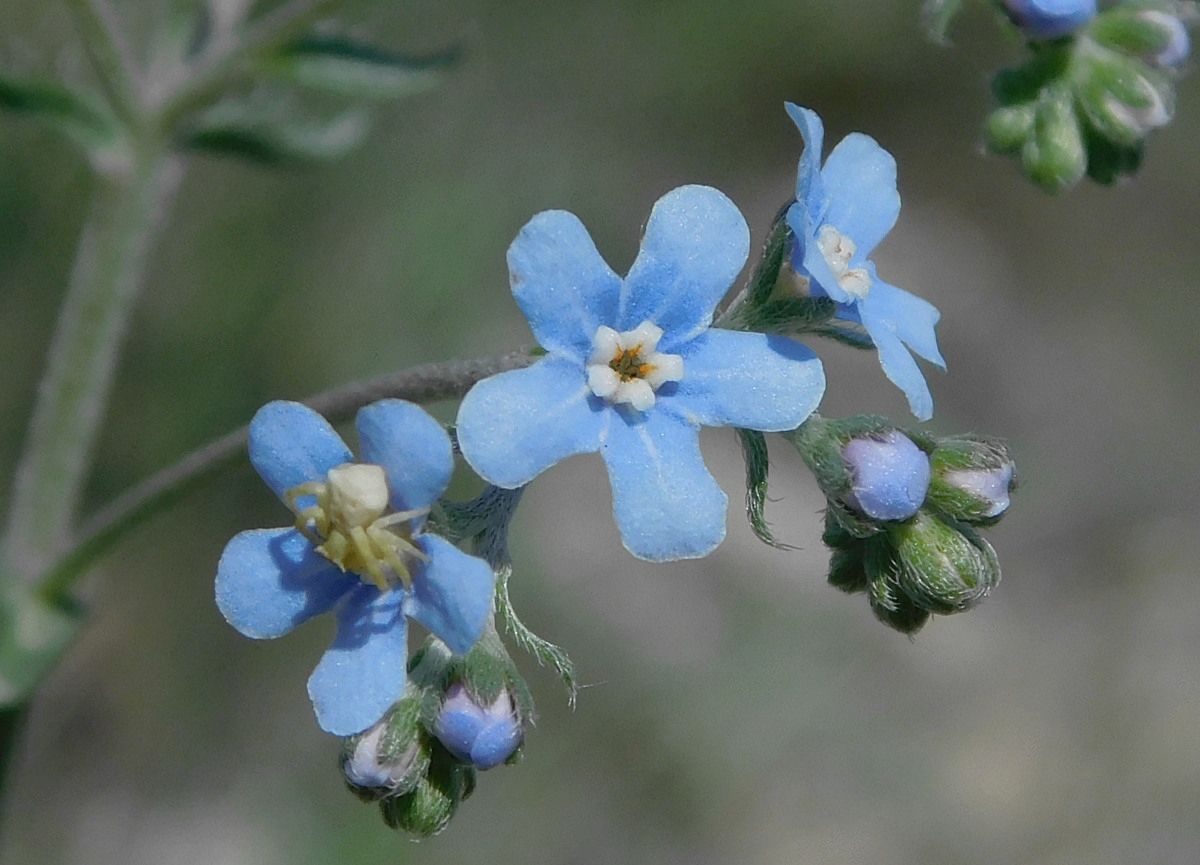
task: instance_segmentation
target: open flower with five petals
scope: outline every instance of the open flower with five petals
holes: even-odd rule
[[[486,379],[469,391],[460,408],[456,429],[463,455],[480,476],[499,487],[513,488],[526,484],[547,468],[574,454],[600,451],[612,486],[614,513],[625,547],[639,558],[657,561],[699,557],[711,552],[724,538],[727,498],[704,465],[699,446],[700,426],[730,426],[766,431],[793,430],[817,407],[824,390],[821,362],[805,347],[791,338],[711,328],[714,309],[746,262],[750,234],[740,211],[719,190],[687,185],[662,196],[652,210],[637,258],[624,280],[609,269],[578,217],[563,211],[540,212],[521,231],[507,253],[514,295],[547,355],[532,366]]]
[[[800,161],[795,202],[787,212],[787,223],[795,238],[792,262],[796,272],[807,280],[809,293],[834,300],[839,318],[861,324],[874,342],[885,375],[905,393],[913,415],[924,421],[933,415],[933,402],[927,383],[911,353],[944,368],[934,329],[941,314],[930,303],[880,279],[868,256],[894,225],[900,212],[895,159],[871,137],[857,132],[847,136],[835,147],[822,167],[823,124],[814,111],[788,103],[787,110],[803,136],[805,147]]]
[[[372,726],[406,692],[407,617],[415,619],[457,652],[465,652],[479,639],[492,608],[494,574],[487,563],[424,531],[426,514],[448,484],[454,467],[451,443],[443,427],[418,406],[401,400],[383,400],[361,409],[356,420],[362,459],[356,463],[343,440],[318,413],[298,403],[279,401],[267,404],[254,416],[249,433],[249,458],[261,477],[296,515],[294,527],[244,531],[231,539],[219,561],[215,596],[222,614],[240,633],[253,638],[277,638],[315,615],[334,611],[338,634],[309,679],[308,688],[320,726],[334,735],[349,736]]]

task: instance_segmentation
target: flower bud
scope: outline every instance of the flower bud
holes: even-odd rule
[[[455,682],[447,690],[433,728],[433,733],[452,755],[480,770],[490,769],[508,760],[522,743],[523,729],[512,695],[506,687],[491,701],[482,700],[472,694],[462,682]]]
[[[896,578],[899,587],[917,606],[934,613],[949,614],[966,610],[977,604],[1000,581],[1000,570],[996,556],[989,544],[968,527],[955,527],[925,512],[920,512],[913,521],[895,526],[890,533],[899,569]]]
[[[904,520],[913,516],[924,502],[930,481],[930,465],[928,457],[911,439],[898,430],[893,429],[879,436],[854,438],[843,447],[842,455],[850,474],[850,491],[844,498],[847,506],[877,520],[888,521]]]
[[[1104,138],[1119,145],[1132,146],[1140,142],[1149,131],[1169,123],[1174,113],[1174,92],[1164,74],[1152,69],[1135,59],[1109,52],[1108,56],[1091,57],[1081,74],[1082,83],[1077,92],[1078,102],[1087,119]]]
[[[475,772],[473,768],[453,760],[444,752],[435,752],[426,772],[409,793],[384,799],[380,804],[383,818],[390,827],[403,830],[420,837],[430,837],[443,830],[455,814],[460,803],[471,795],[475,786]]]
[[[930,505],[953,519],[973,524],[992,524],[1009,509],[1010,494],[1016,485],[1015,465],[1006,447],[996,440],[965,438],[948,438],[940,441],[930,458],[933,474],[928,498]]]
[[[1033,129],[1024,146],[1021,154],[1024,170],[1033,181],[1048,191],[1057,192],[1072,186],[1083,177],[1087,169],[1088,159],[1082,131],[1069,92],[1059,91],[1043,97],[1037,106]]]
[[[902,592],[892,578],[880,575],[869,585],[869,597],[872,610],[878,619],[893,629],[908,635],[914,634],[924,626],[930,617],[930,613],[918,606]]]
[[[1031,40],[1057,39],[1075,33],[1097,15],[1097,0],[1002,0],[1004,8],[1015,25]]]
[[[1135,13],[1135,19],[1155,29],[1160,39],[1155,49],[1142,55],[1142,60],[1153,67],[1173,67],[1182,64],[1190,55],[1190,38],[1187,29],[1179,17],[1160,10],[1146,9]]]
[[[354,790],[365,798],[375,799],[409,792],[426,773],[430,760],[429,749],[423,740],[419,724],[420,702],[417,698],[405,697],[383,719],[363,733],[346,740],[342,761],[342,768],[347,781]]]

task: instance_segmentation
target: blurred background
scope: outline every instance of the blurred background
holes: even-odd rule
[[[420,53],[466,39],[467,57],[438,90],[383,109],[366,146],[329,169],[270,171],[214,159],[192,159],[130,332],[88,499],[94,507],[194,447],[245,422],[259,404],[432,360],[502,351],[531,340],[508,291],[504,250],[533,212],[562,207],[580,215],[615,270],[629,266],[652,202],[679,183],[714,184],[741,206],[758,242],[792,189],[801,139],[782,109],[788,99],[820,111],[830,145],[852,130],[868,131],[898,158],[904,213],[875,259],[884,277],[936,303],[949,375],[928,369],[938,409],[931,430],[1001,434],[1015,450],[1024,480],[1010,517],[990,535],[1005,568],[1004,584],[974,613],[936,620],[912,641],[876,623],[865,600],[826,586],[818,490],[793,452],[773,450],[772,525],[793,553],[760,546],[741,517],[742,468],[734,435],[707,430],[704,453],[731,498],[728,542],[705,561],[650,567],[620,548],[600,459],[576,457],[534,484],[515,523],[513,600],[533,630],[569,648],[587,685],[573,714],[552,674],[521,658],[541,709],[522,766],[488,771],[445,835],[417,844],[395,833],[342,788],[335,741],[316,728],[303,684],[332,633],[323,619],[276,643],[251,643],[226,626],[211,601],[214,566],[226,539],[243,528],[286,523],[282,509],[247,467],[227,474],[126,541],[90,578],[91,624],[38,699],[7,803],[3,863],[159,865],[459,862],[897,865],[1192,863],[1200,860],[1200,480],[1198,356],[1200,265],[1200,78],[1183,81],[1177,122],[1150,137],[1147,164],[1132,184],[1047,197],[979,145],[990,71],[1020,55],[986,12],[964,16],[948,49],[929,44],[919,28],[918,3],[824,2],[416,0],[362,5],[361,36]],[[0,182],[0,482],[8,486],[93,182],[78,154],[50,132],[4,117]],[[83,70],[78,41],[59,2],[3,0],[5,64],[31,72]],[[819,344],[829,377],[826,415],[877,411],[910,421],[872,354]],[[161,0],[118,3],[137,33],[155,25]]]

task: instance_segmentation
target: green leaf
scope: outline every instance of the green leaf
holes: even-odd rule
[[[366,115],[359,111],[350,111],[324,122],[279,121],[257,120],[249,116],[209,116],[184,132],[179,143],[185,149],[217,155],[236,157],[265,166],[284,166],[309,164],[333,161],[345,155],[361,141],[369,125]]]
[[[290,44],[264,62],[263,72],[270,77],[317,91],[364,99],[389,100],[427,91],[440,83],[444,72],[458,62],[462,52],[458,47],[433,55],[417,57],[394,53],[342,37],[310,37]]]
[[[67,610],[48,605],[25,588],[10,580],[0,591],[0,709],[18,706],[27,701],[61,656],[77,631],[80,618]]]
[[[962,6],[962,0],[925,0],[922,11],[922,16],[925,28],[931,39],[940,44],[947,44],[949,27]]]
[[[568,693],[568,704],[573,707],[578,693],[578,681],[573,663],[564,649],[541,638],[526,626],[517,615],[509,597],[508,584],[512,571],[511,565],[499,568],[497,573],[496,596],[497,611],[503,620],[506,629],[523,649],[532,655],[543,666],[548,666],[557,673]]]
[[[87,150],[94,151],[112,147],[119,139],[119,129],[115,121],[102,109],[83,96],[52,82],[36,80],[22,80],[0,72],[0,109],[50,124]]]
[[[768,545],[778,549],[791,549],[791,547],[776,540],[765,518],[765,504],[767,499],[768,487],[769,460],[766,439],[763,433],[754,430],[736,429],[739,439],[746,469],[746,512],[752,530],[758,539]]]

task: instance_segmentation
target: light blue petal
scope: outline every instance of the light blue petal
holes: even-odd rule
[[[804,147],[799,163],[796,190],[796,200],[803,206],[811,221],[820,221],[829,202],[820,171],[823,146],[823,123],[813,110],[785,102],[786,111],[803,136]]]
[[[850,237],[858,247],[851,265],[864,260],[893,227],[899,215],[900,201],[896,183],[896,164],[894,158],[871,137],[860,133],[852,133],[842,140],[831,153],[822,171],[822,177],[830,200],[823,222],[835,226],[842,234]]]
[[[305,482],[323,480],[330,469],[352,460],[352,455],[341,438],[321,415],[301,403],[286,401],[274,401],[263,406],[254,416],[249,426],[249,455],[251,463],[268,486],[281,498],[289,490]]]
[[[796,428],[815,410],[824,392],[825,378],[821,363],[807,347],[788,337],[710,329],[682,348],[683,378],[668,395],[668,388],[662,388],[659,404],[665,410],[673,412],[694,423],[706,426],[732,426],[765,431],[782,431]]]
[[[462,402],[457,419],[457,432],[460,448],[466,460],[485,481],[504,488],[515,488],[527,483],[548,467],[574,454],[595,451],[599,448],[608,414],[603,403],[592,394],[582,365],[566,358],[551,355],[524,369],[507,372],[484,380],[475,385]]]
[[[243,635],[258,639],[274,638],[283,635],[310,618],[328,611],[360,582],[344,573],[315,551],[310,541],[295,529],[281,528],[244,531],[235,536],[227,545],[219,561],[215,589],[217,606],[228,622]]]
[[[614,324],[621,281],[601,257],[586,229],[577,217],[565,211],[547,211],[538,214],[522,229],[507,252],[513,295],[524,313],[539,344],[548,350],[562,353],[583,362],[589,353],[598,326]]]
[[[470,751],[470,760],[476,769],[485,770],[495,767],[505,762],[519,746],[523,737],[522,729],[514,716],[507,719],[494,721],[484,728],[473,742]]]
[[[426,534],[420,537],[418,544],[430,559],[413,577],[412,591],[406,600],[405,611],[457,653],[465,653],[477,642],[492,610],[495,576],[491,568],[483,559],[466,554],[441,537]]]
[[[406,593],[399,589],[383,593],[372,586],[362,585],[346,599],[338,613],[338,631],[332,646],[327,650],[308,681],[308,689],[321,729],[335,735],[347,737],[374,725],[405,692],[407,651],[406,633],[407,627],[403,610]]]
[[[933,414],[933,400],[923,374],[905,345],[890,329],[873,324],[864,318],[864,324],[875,343],[881,366],[886,376],[904,392],[913,415],[920,420],[929,420]]]
[[[363,462],[381,465],[386,472],[392,508],[401,511],[425,508],[433,504],[448,486],[454,467],[452,447],[449,437],[442,425],[416,404],[397,399],[387,399],[368,405],[359,411],[356,420]]]
[[[469,706],[462,708],[444,707],[440,712],[435,723],[434,732],[438,739],[452,755],[465,762],[472,761],[471,748],[484,729],[487,721],[481,710],[474,706]]]
[[[749,249],[749,229],[742,214],[724,194],[713,188],[696,185],[680,187],[666,194],[653,207],[642,241],[640,252],[622,286],[617,330],[628,331],[645,321],[651,321],[665,332],[659,349],[665,352],[695,336],[710,324],[715,306],[721,300],[746,262]]]
[[[899,430],[892,430],[881,438],[856,438],[847,443],[843,450],[843,457],[852,474],[851,492],[846,502],[874,519],[889,521],[905,520],[915,515],[926,499],[931,477],[931,468],[928,456]]]
[[[637,417],[636,413],[615,413],[602,452],[611,482],[614,514],[625,546],[635,556],[652,562],[703,557],[716,548],[725,536],[727,498],[705,466],[699,446],[699,430],[668,412],[653,409]]]
[[[940,318],[940,312],[929,302],[891,284],[879,280],[871,265],[872,283],[868,296],[857,304],[859,318],[864,324],[869,317],[876,329],[886,327],[898,336],[919,356],[945,369],[945,362],[938,348],[935,327]]]

